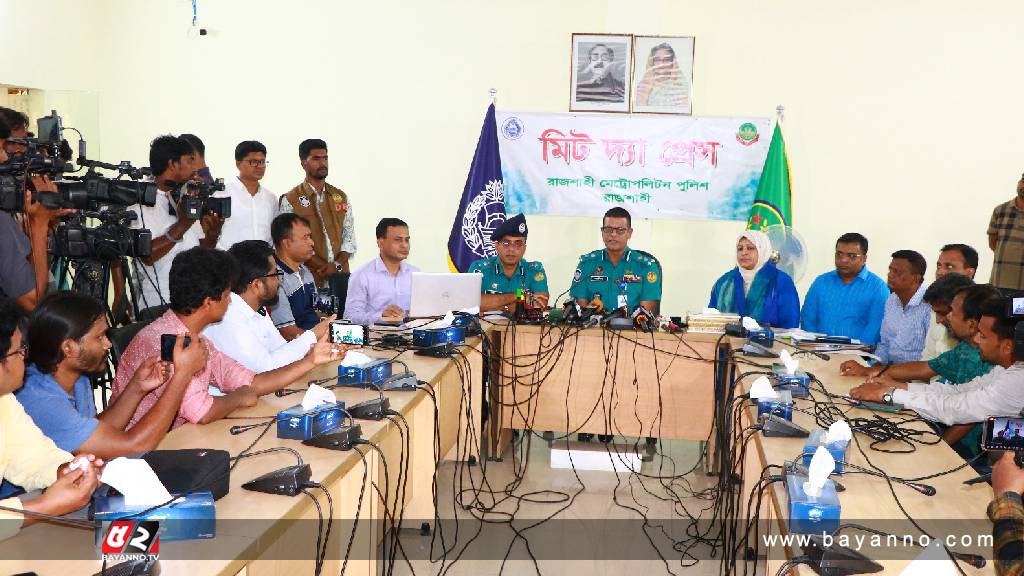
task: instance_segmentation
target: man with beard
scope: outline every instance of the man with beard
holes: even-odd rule
[[[183,337],[176,340],[173,363],[161,362],[159,357],[151,357],[143,362],[121,395],[98,415],[88,374],[103,370],[111,344],[106,335],[108,325],[103,305],[92,297],[66,291],[50,295],[37,307],[29,322],[26,340],[29,349],[25,383],[15,395],[34,422],[59,448],[72,453],[92,453],[105,460],[154,449],[170,428],[192,376],[206,364],[206,350],[200,346],[183,347]],[[164,393],[151,410],[132,429],[126,430],[130,418],[146,393],[164,387]],[[173,364],[173,376],[168,377]]]
[[[284,272],[279,269],[274,258],[274,249],[263,240],[247,240],[234,244],[228,251],[238,265],[239,273],[232,286],[231,300],[223,320],[208,326],[202,333],[221,351],[254,372],[260,373],[275,369],[301,360],[316,342],[325,340],[328,328],[333,316],[321,320],[317,325],[290,341],[286,341],[267,314],[266,307],[273,307],[279,300],[279,288]]]
[[[306,264],[312,273],[317,285],[321,287],[336,272],[349,272],[349,259],[356,250],[352,206],[345,192],[327,183],[328,169],[328,155],[326,142],[319,139],[306,139],[299,146],[300,163],[306,174],[305,180],[282,197],[279,204],[281,213],[293,212],[306,218],[310,223],[314,245],[314,255]]]

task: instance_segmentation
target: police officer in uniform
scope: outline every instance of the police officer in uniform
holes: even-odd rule
[[[571,286],[570,294],[580,305],[599,304],[602,311],[624,308],[628,315],[641,306],[651,313],[655,313],[661,298],[661,273],[657,260],[646,254],[631,250],[627,245],[632,235],[631,216],[623,207],[613,207],[604,214],[601,230],[605,248],[581,255]],[[591,441],[593,434],[581,433],[577,437],[582,441]],[[599,440],[606,443],[612,440],[612,435],[599,435]],[[646,438],[650,450],[656,442],[655,438]]]
[[[519,214],[503,222],[491,235],[497,256],[478,260],[472,263],[468,271],[481,273],[483,277],[481,288],[481,312],[500,310],[509,313],[515,305],[518,290],[522,290],[527,296],[529,302],[531,294],[534,306],[543,307],[547,305],[549,294],[546,274],[543,266],[540,262],[528,261],[523,258],[526,248],[528,229],[524,215]]]
[[[653,314],[657,309],[661,296],[662,285],[661,273],[657,260],[649,255],[632,250],[627,246],[632,234],[630,214],[624,208],[614,207],[605,213],[601,230],[605,248],[581,255],[572,283],[570,293],[581,305],[600,302],[604,312],[624,307],[629,314],[640,306]]]

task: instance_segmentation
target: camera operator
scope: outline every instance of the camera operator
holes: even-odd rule
[[[1024,503],[1022,503],[1022,492],[1024,492],[1024,470],[1014,462],[1014,452],[1006,451],[993,467],[991,479],[995,499],[988,506],[987,513],[993,524],[993,535],[994,559],[997,575],[1015,575],[1024,574]]]
[[[192,146],[195,152],[194,159],[194,165],[195,173],[194,180],[207,184],[211,184],[215,181],[210,170],[205,161],[205,145],[199,137],[193,134],[184,133],[179,137],[189,142]]]
[[[28,137],[28,132],[29,120],[26,114],[6,107],[0,107],[0,121],[6,124],[10,132],[9,137],[11,138],[22,139]],[[24,144],[11,142],[4,142],[2,147],[9,157],[18,157],[26,153],[28,147]]]
[[[135,280],[140,296],[140,320],[150,320],[160,316],[167,307],[169,300],[169,275],[172,261],[177,254],[196,246],[215,247],[224,220],[213,214],[205,214],[199,222],[199,227],[195,226],[197,221],[189,218],[182,206],[185,193],[181,194],[175,202],[172,192],[194,177],[194,148],[187,140],[171,135],[164,135],[152,140],[149,159],[157,186],[157,198],[155,206],[136,206],[140,217],[132,223],[133,228],[147,228],[152,232],[151,257],[136,260]]]
[[[31,312],[47,290],[50,279],[47,249],[47,243],[51,224],[57,219],[75,211],[64,209],[50,209],[33,200],[26,184],[24,218],[22,223],[17,222],[11,213],[0,211],[0,290],[0,297],[11,298],[25,314]],[[10,115],[0,113],[0,163],[8,162],[7,139],[12,133],[2,118]],[[46,176],[32,175],[26,180],[38,192],[56,192],[56,186]]]

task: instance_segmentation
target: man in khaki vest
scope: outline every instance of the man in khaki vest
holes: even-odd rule
[[[356,250],[352,207],[345,192],[325,182],[328,172],[328,156],[326,143],[319,139],[307,139],[299,145],[300,162],[306,174],[304,181],[280,198],[280,212],[294,212],[310,221],[314,245],[314,255],[306,264],[312,273],[318,287],[323,287],[330,276],[337,272],[349,272],[349,258]]]

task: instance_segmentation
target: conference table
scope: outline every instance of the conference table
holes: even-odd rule
[[[252,447],[252,452],[278,447],[294,448],[312,469],[312,481],[325,485],[333,497],[334,523],[323,574],[338,573],[356,514],[361,489],[364,495],[346,574],[367,575],[378,574],[378,549],[385,524],[399,513],[406,519],[402,526],[416,528],[436,517],[432,491],[436,459],[475,461],[481,457],[481,338],[469,339],[456,358],[435,358],[404,352],[397,357],[433,390],[437,408],[428,390],[386,392],[391,408],[408,421],[408,435],[401,430],[405,426],[392,420],[360,421],[362,437],[380,446],[380,453],[365,445],[346,452],[303,446],[299,441],[277,439],[275,426]],[[215,539],[160,542],[160,566],[163,575],[202,576],[257,576],[313,573],[317,528],[317,510],[311,499],[302,494],[292,497],[246,491],[241,485],[263,474],[296,463],[295,455],[282,451],[240,459],[230,476],[230,492],[216,503],[217,530]],[[91,530],[37,522],[22,529],[20,533],[0,543],[0,574],[36,573],[40,576],[93,574],[101,571],[100,549]],[[301,401],[301,393],[283,397],[265,396],[254,407],[233,413],[230,418],[202,426],[187,424],[169,432],[158,449],[203,448],[227,450],[233,457],[251,444],[263,430],[263,426],[234,436],[228,430],[233,426],[262,422]],[[336,388],[336,397],[349,405],[379,396],[376,390],[361,388]],[[317,368],[293,386],[304,388],[307,381],[338,374],[336,363]],[[404,443],[408,442],[408,475],[401,499],[396,497]],[[395,358],[397,352],[364,350],[367,354],[382,358]],[[399,503],[386,513],[381,495]],[[324,495],[317,494],[327,515]]]
[[[716,399],[743,392],[753,379],[734,377],[770,360],[734,359],[732,352],[742,341],[713,335],[650,333],[485,322],[484,336],[469,339],[455,358],[434,358],[385,350],[365,350],[372,356],[402,360],[433,391],[436,403],[427,389],[386,393],[392,406],[408,423],[408,433],[395,420],[360,421],[364,437],[381,449],[331,451],[277,438],[273,429],[251,447],[252,452],[279,447],[293,448],[312,469],[312,480],[324,484],[332,495],[334,525],[323,573],[338,573],[358,509],[358,521],[346,574],[378,574],[381,541],[387,521],[401,510],[407,529],[435,519],[433,486],[438,460],[473,462],[485,456],[501,458],[513,429],[529,429],[567,433],[584,432],[703,441],[716,438]],[[240,485],[267,472],[296,463],[290,452],[274,452],[239,460],[230,477],[230,493],[217,502],[217,534],[215,539],[160,543],[162,574],[197,576],[256,576],[313,572],[317,509],[307,496],[277,496],[244,490]],[[100,571],[99,550],[92,531],[38,522],[0,544],[0,575],[33,572],[40,575],[93,574]],[[930,498],[897,483],[892,487],[908,514],[919,521],[936,521],[931,531],[991,531],[984,515],[992,491],[986,483],[966,487],[962,482],[976,475],[968,467],[927,481],[938,493]],[[159,449],[196,448],[224,449],[234,456],[251,445],[263,427],[231,436],[230,427],[258,423],[299,402],[301,395],[262,397],[255,407],[233,413],[231,418],[203,426],[185,425],[168,434]],[[904,518],[884,479],[859,473],[840,476],[847,489],[840,496],[843,521],[877,522]],[[864,448],[873,463],[895,477],[919,477],[951,469],[963,461],[942,442],[917,446],[913,454],[889,454]],[[803,451],[803,438],[765,438],[755,433],[747,452],[744,495],[765,466],[789,460]],[[840,355],[827,362],[801,356],[802,366],[835,394],[846,394],[860,379],[839,376]],[[786,495],[782,482],[771,484],[760,514],[769,534],[786,534]],[[774,546],[762,566],[770,575],[800,551],[791,546]],[[350,405],[379,395],[371,389],[336,388],[336,397]],[[808,400],[797,400],[793,421],[812,429]],[[336,364],[316,369],[292,386],[303,389],[307,381],[337,374]],[[409,459],[403,497],[397,499],[399,463],[405,453]],[[905,557],[879,560],[887,573],[897,573],[910,562]],[[483,375],[488,375],[490,417],[483,423]],[[864,457],[852,446],[847,457],[851,463],[868,466]],[[756,406],[742,408],[745,426],[756,421]],[[717,462],[716,446],[708,446],[707,467]],[[872,416],[867,410],[849,409],[848,416]],[[808,566],[798,566],[793,573],[812,574]],[[969,573],[992,573],[991,564],[984,570],[967,569]],[[382,500],[399,501],[388,511]],[[971,546],[954,546],[958,551],[973,551]]]
[[[954,551],[978,554],[991,559],[991,546],[980,545],[983,537],[991,535],[991,525],[986,516],[986,508],[992,497],[991,487],[986,483],[963,485],[964,481],[978,476],[973,469],[967,466],[953,472],[920,481],[935,488],[935,496],[927,496],[897,482],[892,482],[892,492],[885,478],[857,473],[847,473],[831,476],[846,487],[838,495],[841,507],[840,524],[856,523],[901,536],[909,534],[920,543],[921,533],[907,520],[899,505],[934,538],[954,537]],[[945,442],[914,445],[913,453],[889,453],[871,449],[871,438],[855,431],[845,458],[854,465],[871,468],[869,461],[893,478],[919,478],[951,470],[965,463]],[[748,449],[745,476],[747,490],[767,464],[780,464],[802,454],[805,438],[765,437],[758,432],[753,438],[754,450]],[[848,395],[850,389],[863,382],[863,378],[840,375],[839,365],[851,356],[833,354],[828,361],[801,354],[798,358],[803,369],[817,377],[832,395]],[[771,484],[761,512],[762,525],[768,526],[770,536],[787,534],[787,497],[785,483],[777,482]],[[862,547],[860,552],[883,566],[885,574],[899,574],[925,549],[915,546],[880,549]],[[798,547],[780,545],[768,551],[765,574],[775,574],[786,560],[803,554]],[[793,421],[810,431],[816,427],[810,400],[795,399]],[[850,403],[837,399],[835,404],[845,411],[848,418],[872,418],[877,414],[890,419],[896,415],[852,407]],[[747,403],[744,409],[745,426],[757,419],[757,406]],[[886,450],[907,450],[907,445],[891,440],[876,446]],[[992,574],[994,570],[990,560],[984,569],[976,569],[961,563],[967,573]],[[809,566],[801,565],[790,571],[795,574],[815,574]],[[901,425],[919,431],[929,430],[922,421]],[[753,378],[740,379],[738,393],[747,391]],[[840,534],[872,536],[850,528]],[[754,362],[766,365],[773,360],[750,358]],[[906,411],[896,418],[910,418],[914,413]],[[934,434],[918,437],[933,443]],[[819,391],[814,394],[821,400],[826,396]],[[757,369],[745,365],[740,371]],[[784,348],[776,343],[775,352]],[[933,574],[938,567],[932,563]]]

